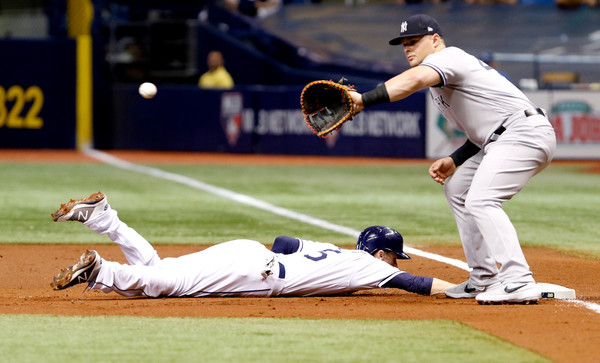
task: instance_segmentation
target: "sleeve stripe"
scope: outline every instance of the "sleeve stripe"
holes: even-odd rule
[[[439,74],[442,79],[442,85],[444,85],[444,87],[447,83],[447,80],[445,75],[443,71],[438,67],[432,64],[426,63],[421,63],[421,65],[426,66],[427,66],[433,69]]]

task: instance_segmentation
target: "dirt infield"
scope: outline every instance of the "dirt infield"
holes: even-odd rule
[[[455,300],[442,297],[424,297],[397,290],[380,290],[359,292],[349,296],[293,298],[174,298],[168,299],[128,298],[93,291],[83,292],[83,285],[60,291],[53,291],[48,284],[60,269],[73,263],[85,248],[94,248],[106,259],[126,262],[117,246],[109,245],[64,246],[32,245],[0,245],[0,314],[112,315],[151,316],[295,317],[314,318],[384,319],[447,319],[456,320],[542,354],[558,362],[596,362],[600,354],[600,314],[568,302],[544,298],[538,305],[479,306],[474,300]],[[576,258],[547,249],[524,249],[537,281],[553,283],[574,288],[577,292],[578,299],[600,303],[599,261]],[[416,274],[435,276],[457,283],[467,278],[466,271],[413,255],[413,260],[401,262],[401,268]],[[198,246],[156,246],[161,257],[172,257],[196,251]],[[463,258],[462,248],[427,248],[428,251],[455,258]]]
[[[291,298],[187,298],[166,299],[127,298],[95,291],[83,292],[84,286],[56,292],[48,284],[60,269],[73,263],[85,248],[96,249],[104,258],[125,263],[125,259],[116,245],[0,245],[0,314],[116,315],[151,316],[291,317],[367,319],[447,319],[459,321],[523,347],[530,349],[558,362],[597,362],[600,355],[600,314],[573,302],[545,299],[536,305],[479,306],[474,300],[454,300],[439,296],[425,297],[400,291],[384,290],[358,292],[350,296]],[[551,250],[526,248],[524,251],[537,281],[567,286],[576,290],[578,300],[600,303],[600,261],[574,257]],[[135,162],[230,163],[265,163],[306,164],[374,162],[399,164],[398,160],[285,157],[243,156],[241,160],[236,155],[204,154],[118,152],[110,154]],[[434,276],[457,283],[462,282],[467,276],[466,272],[455,267],[415,256],[412,260],[399,262],[402,269],[415,274]],[[0,151],[0,161],[38,162],[47,160],[70,162],[91,162],[88,157],[69,151],[26,152],[11,150]],[[196,246],[156,246],[161,257],[177,256],[196,251],[202,247]],[[424,249],[444,256],[465,260],[461,247],[437,247]],[[600,170],[597,163],[590,163],[590,170]]]

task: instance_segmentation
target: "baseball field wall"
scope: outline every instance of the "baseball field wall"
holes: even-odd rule
[[[364,156],[415,158],[425,158],[425,93],[414,94],[407,102],[383,105],[361,113],[331,137],[323,139],[316,137],[306,124],[300,110],[299,99],[302,86],[256,86],[238,87],[232,91],[220,91],[202,90],[194,86],[171,86],[159,87],[158,95],[151,100],[140,97],[135,86],[122,85],[115,88],[113,102],[115,111],[114,144],[116,149],[182,150],[195,151],[218,151],[244,153]]]

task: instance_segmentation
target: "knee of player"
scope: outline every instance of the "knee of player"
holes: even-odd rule
[[[464,197],[466,194],[464,190],[460,190],[456,188],[454,184],[450,182],[446,182],[444,186],[444,191],[446,198],[448,201],[450,205],[461,205],[465,203]]]
[[[445,195],[449,199],[454,196],[459,196],[465,194],[465,188],[454,178],[450,177],[446,179],[446,180],[443,187]]]
[[[465,208],[472,214],[477,214],[489,207],[495,207],[501,204],[497,201],[495,201],[490,198],[483,196],[469,196],[465,199]]]

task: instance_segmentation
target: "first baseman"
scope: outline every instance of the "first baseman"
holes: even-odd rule
[[[104,194],[99,192],[88,197],[64,203],[52,216],[54,221],[79,221],[98,234],[106,234],[111,240],[119,245],[129,264],[122,264],[102,259],[96,251],[86,251],[75,264],[60,271],[51,284],[54,290],[67,288],[79,283],[87,283],[89,288],[129,296],[168,297],[240,296],[262,295],[271,296],[304,296],[349,293],[359,290],[378,288],[397,288],[424,295],[444,293],[447,288],[454,285],[439,279],[414,275],[397,269],[396,260],[411,258],[403,252],[403,238],[398,232],[388,227],[376,226],[366,228],[360,236],[355,250],[343,249],[332,244],[317,242],[282,236],[276,238],[271,251],[258,241],[242,239],[221,243],[195,253],[175,258],[160,258],[154,248],[144,238],[118,218],[117,212],[110,207]]]
[[[429,169],[430,177],[444,186],[446,197],[456,220],[468,265],[472,269],[468,280],[446,291],[446,295],[452,298],[475,298],[480,303],[535,303],[541,298],[541,292],[535,282],[520,245],[516,230],[502,207],[502,203],[509,200],[524,187],[527,182],[549,164],[556,150],[555,133],[543,110],[537,107],[516,87],[486,63],[456,47],[446,47],[441,29],[435,18],[420,13],[400,22],[400,35],[390,41],[390,45],[403,45],[405,55],[411,68],[387,81],[373,90],[362,94],[351,92],[357,111],[381,103],[400,100],[421,89],[429,87],[431,97],[444,117],[456,128],[467,133],[467,142],[450,155],[433,162]]]

